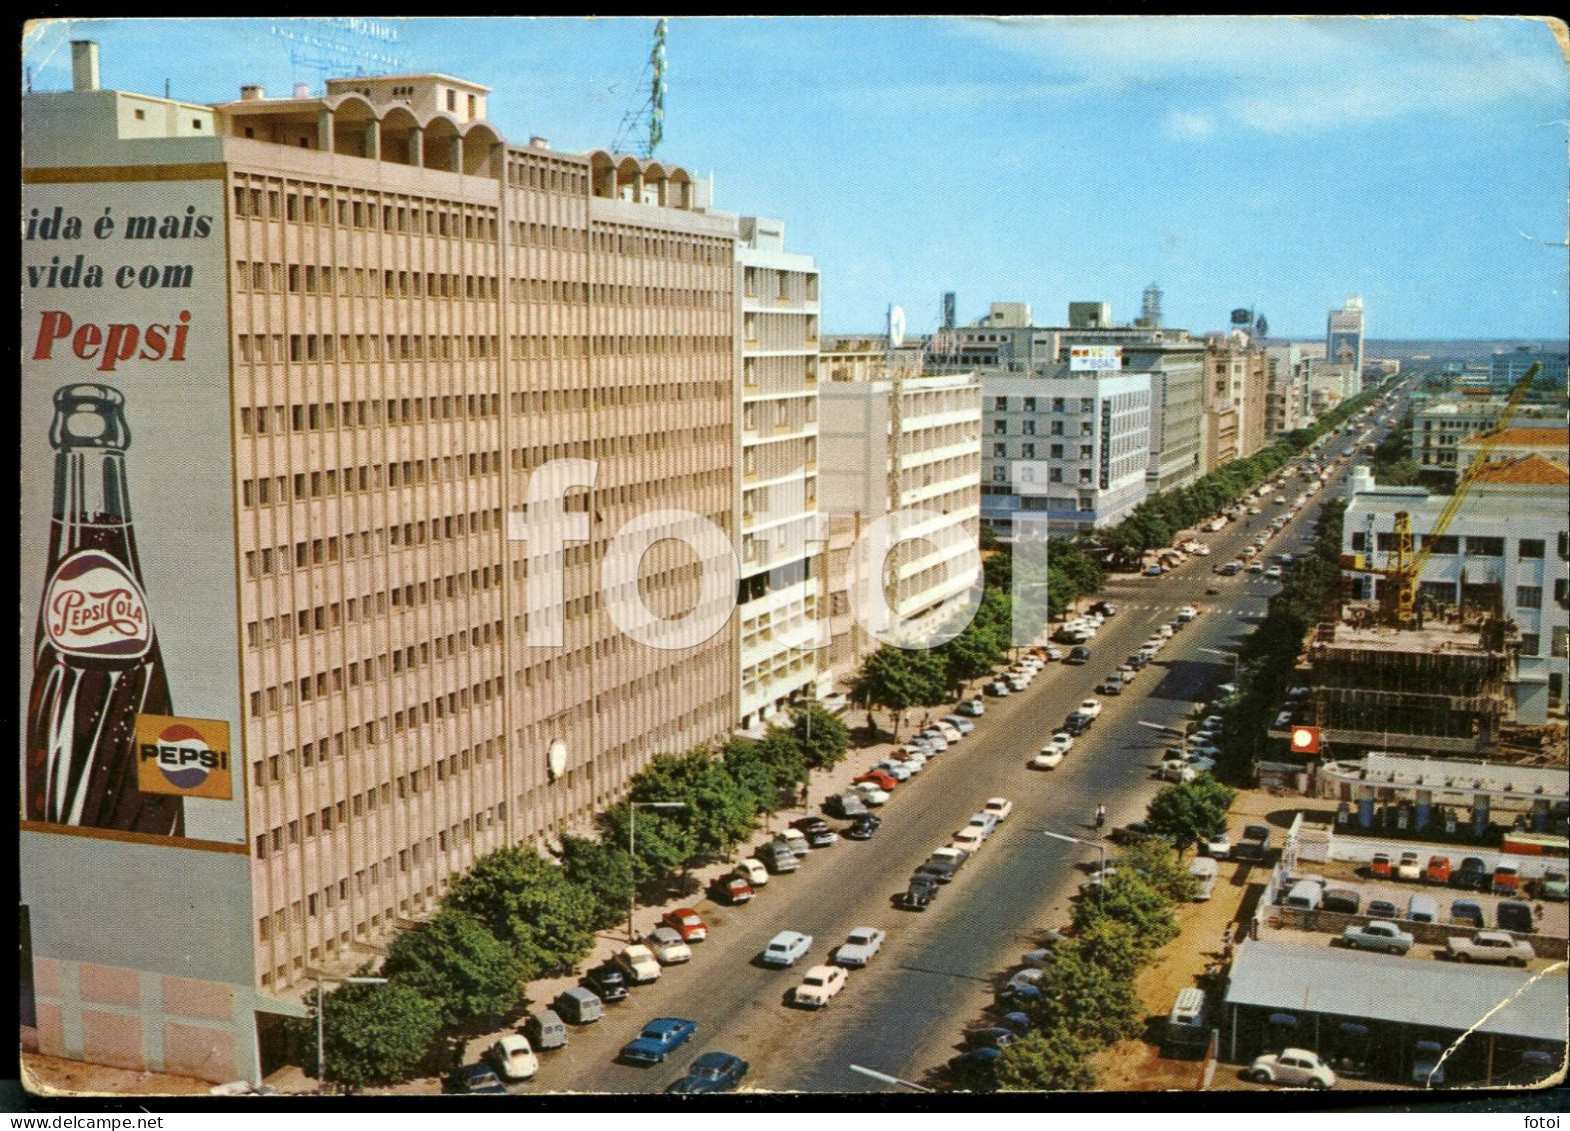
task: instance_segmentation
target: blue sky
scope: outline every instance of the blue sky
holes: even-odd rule
[[[1162,285],[1168,323],[1199,331],[1222,328],[1233,306],[1253,306],[1268,315],[1273,336],[1321,338],[1326,310],[1361,292],[1371,338],[1566,337],[1570,100],[1565,59],[1549,25],[1535,19],[1055,18],[1051,19],[717,18],[671,20],[663,159],[715,177],[716,208],[785,218],[788,247],[818,258],[826,332],[878,330],[888,303],[902,304],[913,333],[935,329],[943,290],[957,291],[961,320],[977,319],[993,300],[1031,302],[1037,323],[1062,324],[1069,300],[1108,300],[1117,319],[1134,318],[1147,283]],[[645,95],[653,19],[385,20],[393,41],[300,20],[67,21],[32,25],[23,46],[35,90],[68,89],[70,38],[100,41],[103,85],[202,102],[234,99],[244,81],[286,96],[296,81],[320,91],[324,70],[292,56],[287,34],[304,32],[393,58],[404,71],[443,71],[491,86],[490,115],[511,141],[539,134],[568,152],[608,146]]]

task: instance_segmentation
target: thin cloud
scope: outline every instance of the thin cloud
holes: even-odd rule
[[[1217,126],[1212,115],[1206,113],[1184,112],[1172,112],[1166,120],[1164,131],[1168,137],[1184,140],[1205,138],[1213,134]]]

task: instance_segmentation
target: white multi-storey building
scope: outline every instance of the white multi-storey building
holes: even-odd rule
[[[1030,512],[1033,518],[1045,517],[1053,530],[1068,533],[1109,525],[1127,514],[1146,497],[1150,446],[1151,373],[1071,373],[1068,365],[1042,365],[1032,377],[992,371],[983,372],[982,517],[997,535],[1011,536],[1016,512]]]
[[[1544,722],[1551,712],[1563,715],[1567,661],[1570,651],[1570,596],[1567,592],[1567,564],[1570,560],[1570,470],[1537,454],[1501,462],[1477,474],[1466,500],[1447,529],[1437,538],[1420,577],[1420,598],[1441,617],[1453,611],[1464,620],[1495,607],[1518,626],[1520,636],[1515,713],[1521,722]],[[1383,567],[1394,543],[1395,515],[1407,512],[1418,550],[1451,497],[1431,494],[1421,487],[1380,488],[1366,469],[1358,469],[1350,479],[1343,548],[1351,554],[1371,554],[1371,564]],[[1374,574],[1353,572],[1354,599],[1377,597]]]
[[[813,630],[818,614],[812,538],[816,537],[819,338],[819,276],[812,257],[784,251],[784,224],[778,219],[742,217],[736,252],[742,325],[741,409],[742,413],[738,528],[740,543],[738,710],[743,728],[756,727],[797,696],[813,693],[818,672]]]

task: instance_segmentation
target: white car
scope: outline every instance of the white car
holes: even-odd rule
[[[946,737],[934,731],[928,730],[921,733],[920,738],[930,746],[930,753],[938,753],[945,752],[951,745]]]
[[[1231,848],[1231,843],[1228,835],[1224,830],[1212,835],[1205,840],[1204,845],[1206,854],[1215,859],[1224,859],[1229,855]]]
[[[1338,1079],[1330,1068],[1315,1052],[1288,1047],[1281,1052],[1262,1055],[1254,1060],[1249,1071],[1250,1078],[1259,1084],[1274,1083],[1297,1087],[1324,1089],[1334,1086]]]
[[[623,949],[615,958],[616,965],[620,967],[630,984],[639,985],[656,982],[662,974],[659,961],[649,946],[643,945],[633,945]]]
[[[859,794],[864,803],[869,806],[880,806],[886,804],[890,799],[890,794],[871,781],[855,784],[854,791]]]
[[[951,840],[950,847],[972,854],[977,852],[986,839],[986,835],[981,828],[968,826],[956,833]]]
[[[1048,770],[1057,768],[1064,759],[1064,751],[1055,744],[1049,744],[1041,749],[1028,763],[1029,768]]]
[[[809,950],[813,942],[812,936],[797,931],[785,930],[773,937],[762,952],[761,960],[768,965],[789,967]]]
[[[983,811],[992,814],[999,823],[1005,820],[1011,814],[1013,807],[1012,801],[1003,797],[992,797],[985,802]]]
[[[1066,731],[1061,731],[1053,733],[1049,742],[1049,745],[1057,746],[1064,754],[1068,753],[1073,747],[1075,743],[1075,737]]]
[[[692,954],[690,947],[676,930],[668,927],[660,927],[644,938],[643,942],[654,954],[659,963],[666,966],[680,964],[690,961]]]
[[[902,762],[884,761],[876,764],[872,768],[887,774],[892,777],[899,783],[909,779],[913,774],[909,767]]]
[[[762,862],[756,858],[750,857],[741,861],[736,865],[735,874],[744,879],[755,889],[764,886],[769,882],[770,876],[768,870]]]
[[[1197,608],[1189,605],[1185,605],[1179,609],[1177,615],[1178,619],[1186,623],[1190,622],[1197,618],[1199,614]]]
[[[1102,712],[1103,706],[1101,702],[1094,698],[1085,698],[1081,703],[1077,709],[1077,713],[1081,714],[1093,719],[1097,718]]]
[[[516,1034],[509,1034],[500,1038],[489,1050],[489,1059],[507,1080],[528,1080],[538,1072],[539,1063],[526,1037]]]
[[[975,731],[977,724],[959,715],[944,716],[940,721],[947,724],[955,729],[963,736],[967,736]]]
[[[1030,683],[1030,677],[1022,675],[1010,675],[1005,679],[1009,687],[1013,692],[1022,692],[1027,689]]]
[[[886,939],[886,933],[882,930],[870,927],[856,927],[850,931],[845,942],[836,951],[835,960],[839,965],[848,968],[863,968],[878,952]]]
[[[964,733],[952,724],[941,719],[931,723],[925,729],[939,734],[951,745],[958,743],[964,737]]]
[[[1178,783],[1185,783],[1194,781],[1199,771],[1192,765],[1182,759],[1170,759],[1162,762],[1159,773],[1162,780]]]
[[[1000,680],[987,685],[986,689],[987,693],[997,697],[1007,697],[1011,692],[1007,683]]]
[[[980,697],[968,700],[960,705],[957,712],[972,717],[979,717],[985,714],[985,703]]]
[[[808,969],[801,984],[794,989],[793,998],[794,1004],[807,1008],[819,1009],[825,1006],[845,987],[847,970],[840,966],[818,965]]]

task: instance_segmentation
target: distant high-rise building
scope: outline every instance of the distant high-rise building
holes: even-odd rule
[[[1564,348],[1552,349],[1539,349],[1519,345],[1514,351],[1496,351],[1490,358],[1489,385],[1496,390],[1509,390],[1519,381],[1534,362],[1542,364],[1536,383],[1541,387],[1556,387],[1563,390],[1566,386],[1567,372],[1570,356]]]
[[[1068,310],[1069,329],[1101,329],[1112,328],[1113,324],[1110,304],[1105,302],[1070,302]]]
[[[954,291],[944,292],[942,307],[941,329],[946,331],[953,330],[957,324],[957,296]]]
[[[1163,293],[1154,282],[1143,291],[1142,314],[1139,325],[1143,328],[1152,329],[1160,329],[1162,325],[1162,303]]]
[[[1327,322],[1326,357],[1330,362],[1348,366],[1354,376],[1360,378],[1363,363],[1364,343],[1364,317],[1362,296],[1348,296],[1344,309],[1330,311]]]

